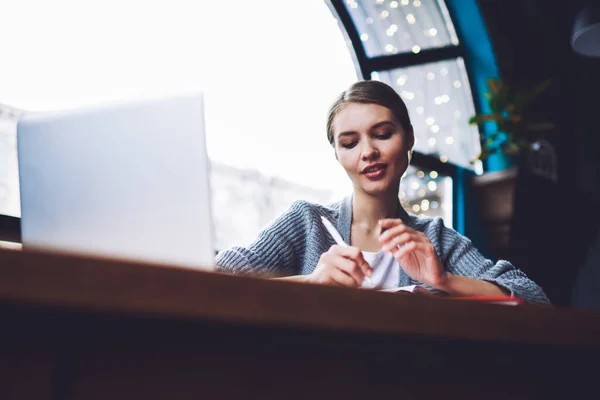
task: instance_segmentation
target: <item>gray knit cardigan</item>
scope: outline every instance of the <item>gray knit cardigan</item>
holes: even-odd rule
[[[235,247],[219,252],[216,258],[217,269],[223,272],[264,276],[287,276],[313,273],[321,255],[335,243],[321,222],[320,216],[324,216],[334,223],[346,242],[351,244],[350,237],[352,218],[352,195],[341,201],[327,206],[318,205],[304,201],[295,201],[287,212],[286,212],[260,233],[257,239],[247,247]],[[453,274],[494,282],[509,290],[514,295],[519,296],[532,303],[549,303],[549,300],[541,288],[510,263],[502,260],[495,264],[481,255],[468,239],[452,229],[445,227],[441,218],[425,218],[409,215],[402,207],[398,207],[399,217],[410,227],[426,234],[433,245],[445,269]],[[431,288],[410,278],[401,268],[398,286],[403,286],[416,284]]]

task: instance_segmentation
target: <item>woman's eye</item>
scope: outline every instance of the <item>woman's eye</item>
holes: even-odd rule
[[[385,133],[377,134],[375,137],[378,139],[387,139],[391,137],[392,133],[393,132],[383,132]]]
[[[349,149],[350,149],[356,146],[357,142],[355,141],[352,142],[344,143],[343,142],[342,147]]]

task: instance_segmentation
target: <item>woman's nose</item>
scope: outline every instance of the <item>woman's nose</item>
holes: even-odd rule
[[[363,160],[369,160],[377,158],[379,154],[379,152],[377,148],[369,143],[366,143],[363,148],[361,156]]]

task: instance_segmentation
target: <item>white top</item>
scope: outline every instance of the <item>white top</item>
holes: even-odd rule
[[[378,251],[380,252],[370,252],[362,251],[362,254],[366,262],[373,268],[373,272],[370,278],[372,284],[367,286],[363,281],[362,287],[367,287],[381,290],[398,288],[400,277],[400,265],[390,252]]]

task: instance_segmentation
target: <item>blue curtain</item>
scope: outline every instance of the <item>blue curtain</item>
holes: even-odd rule
[[[499,77],[499,72],[495,56],[485,23],[476,0],[446,0],[447,7],[451,15],[458,35],[466,54],[465,62],[468,70],[476,108],[482,112],[489,112],[489,106],[483,93],[487,92],[487,80],[492,77]],[[476,247],[485,255],[489,257],[483,228],[479,219],[473,192],[469,183],[474,173],[462,168],[458,168],[454,188],[456,229],[471,239]]]

